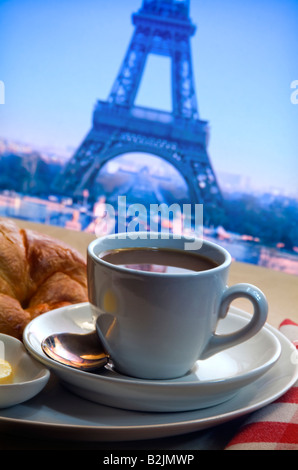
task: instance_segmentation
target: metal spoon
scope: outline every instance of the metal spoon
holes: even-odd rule
[[[58,362],[71,367],[85,371],[92,371],[103,367],[109,362],[109,357],[104,350],[96,331],[90,333],[84,334],[65,333],[53,334],[44,339],[41,344],[42,349],[47,356]]]

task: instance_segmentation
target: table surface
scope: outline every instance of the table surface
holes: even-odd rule
[[[153,441],[147,441],[139,442],[137,448],[135,443],[88,443],[84,442],[78,443],[56,441],[51,439],[47,441],[27,438],[23,436],[18,436],[17,430],[15,435],[5,434],[5,430],[1,429],[0,436],[0,449],[79,449],[108,450],[151,449],[170,449],[174,450],[181,449],[222,449],[236,431],[241,421],[241,419],[203,431],[184,436],[179,436],[169,439],[162,439],[157,442]],[[245,263],[233,262],[231,266],[229,278],[229,286],[242,281],[257,285],[266,295],[269,306],[269,310],[267,322],[276,328],[286,317],[298,322],[298,277],[293,275]],[[63,228],[14,219],[20,228],[30,228],[64,241],[76,249],[85,257],[88,244],[95,238],[93,234],[68,230]],[[239,299],[232,304],[249,312],[252,307],[246,299]]]

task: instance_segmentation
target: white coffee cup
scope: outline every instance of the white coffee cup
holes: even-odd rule
[[[123,248],[150,247],[183,250],[189,238],[181,236],[177,238],[170,234],[165,240],[162,235],[143,232],[138,238],[125,234],[115,234],[94,240],[88,247],[87,259],[89,300],[95,316],[98,334],[116,369],[123,374],[144,379],[169,379],[182,376],[190,370],[198,359],[203,360],[223,350],[245,341],[257,333],[266,322],[268,309],[267,300],[260,289],[250,284],[242,283],[227,288],[227,282],[231,258],[230,254],[223,248],[208,241],[200,241],[201,248],[194,251],[215,261],[219,265],[205,271],[175,274],[140,271],[110,263],[99,257],[106,251]],[[248,324],[240,330],[227,335],[219,335],[215,333],[218,322],[226,316],[230,303],[239,296],[249,299],[253,305],[253,314]]]

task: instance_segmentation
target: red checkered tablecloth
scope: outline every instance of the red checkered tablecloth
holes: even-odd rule
[[[298,380],[291,389],[277,400],[254,413],[244,422],[239,431],[232,439],[226,447],[226,450],[298,450]],[[290,320],[285,320],[280,326],[280,331],[288,337],[298,349],[298,324]]]

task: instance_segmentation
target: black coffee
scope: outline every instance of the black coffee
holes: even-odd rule
[[[157,248],[124,248],[104,252],[98,257],[112,264],[142,271],[169,273],[179,273],[196,272],[208,270],[219,265],[211,259],[195,253],[188,252],[188,251]]]

